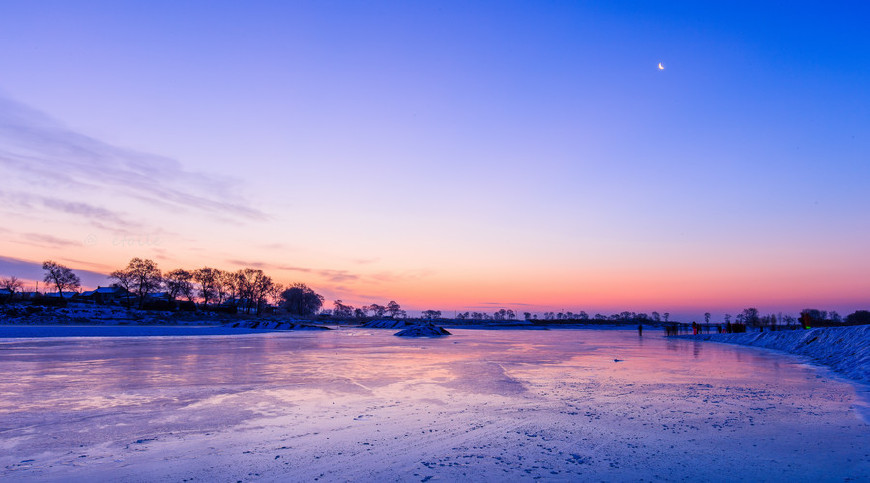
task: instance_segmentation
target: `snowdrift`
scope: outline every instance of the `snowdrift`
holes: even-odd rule
[[[381,328],[392,329],[409,327],[415,325],[408,321],[402,320],[381,319],[383,320],[375,320],[365,323],[360,326],[363,328]]]
[[[451,335],[448,331],[440,327],[437,327],[433,325],[420,325],[416,326],[412,326],[393,335],[403,337],[437,337]]]
[[[242,321],[224,325],[226,327],[252,329],[283,330],[333,330],[329,328],[322,326],[300,323],[296,321]]]
[[[864,384],[870,384],[870,324],[861,326],[816,328],[807,330],[794,330],[732,334],[718,334],[681,336],[687,338],[767,348],[804,356],[829,367],[846,377]]]

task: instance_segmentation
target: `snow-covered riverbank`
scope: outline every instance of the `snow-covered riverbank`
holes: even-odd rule
[[[753,346],[782,351],[807,357],[818,363],[831,367],[835,371],[848,378],[864,384],[870,384],[870,324],[861,326],[816,328],[807,330],[798,330],[755,332],[735,334],[712,334],[680,336],[684,338]]]

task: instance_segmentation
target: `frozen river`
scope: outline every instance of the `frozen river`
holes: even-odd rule
[[[328,481],[527,480],[714,480],[837,481],[870,479],[870,428],[855,408],[861,404],[854,387],[789,357],[738,346],[662,338],[659,332],[587,330],[452,330],[453,336],[440,339],[399,339],[389,330],[341,329],[336,331],[151,337],[0,338],[0,479],[152,481],[324,480]]]

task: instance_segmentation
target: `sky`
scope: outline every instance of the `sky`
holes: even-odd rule
[[[510,307],[517,311],[666,312],[689,321],[710,310],[715,318],[752,306],[765,313],[816,307],[846,313],[870,307],[870,64],[870,7],[862,2],[262,2],[106,2],[12,0],[0,5],[0,274],[37,280],[41,260],[53,259],[85,274],[83,284],[106,284],[100,277],[137,257],[154,259],[163,270],[209,266],[225,269],[261,268],[281,283],[304,282],[331,300],[359,305],[396,300],[409,310],[484,311]]]

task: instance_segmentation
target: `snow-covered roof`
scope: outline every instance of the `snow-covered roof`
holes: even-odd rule
[[[124,288],[114,286],[104,287],[98,286],[96,289],[88,291],[82,293],[82,296],[92,296],[96,294],[112,295],[113,294],[124,294],[125,292]]]

